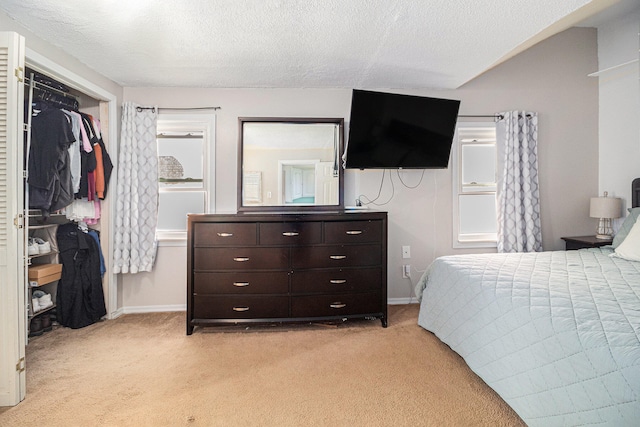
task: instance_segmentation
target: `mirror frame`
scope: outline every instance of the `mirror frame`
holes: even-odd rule
[[[344,118],[292,118],[264,117],[238,117],[238,155],[237,178],[237,212],[280,212],[284,211],[303,212],[308,211],[312,212],[344,210],[344,170],[341,159],[344,151]],[[338,174],[339,181],[338,182],[338,204],[334,205],[323,205],[289,206],[282,205],[272,206],[243,206],[243,162],[244,158],[243,143],[243,135],[244,123],[252,123],[250,122],[265,123],[281,123],[302,124],[331,123],[338,125],[339,129],[338,154],[339,161]]]

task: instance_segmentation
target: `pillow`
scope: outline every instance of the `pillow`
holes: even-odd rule
[[[612,255],[618,257],[623,258],[627,260],[634,261],[640,261],[640,221],[636,221],[626,237],[621,244],[617,247]]]
[[[612,245],[614,249],[618,247],[625,239],[636,222],[637,219],[640,215],[640,206],[635,208],[629,208],[628,210],[630,214],[626,217],[622,225],[613,240]]]

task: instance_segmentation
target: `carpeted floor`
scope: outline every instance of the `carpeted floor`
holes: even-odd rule
[[[417,325],[418,305],[389,306],[389,328],[382,328],[379,321],[354,321],[339,325],[287,325],[250,327],[197,328],[192,336],[185,336],[185,313],[162,313],[127,315],[78,330],[60,328],[31,340],[27,348],[27,397],[17,407],[0,409],[0,426],[410,426],[523,426],[522,422],[508,406],[467,367],[464,361],[434,336]]]

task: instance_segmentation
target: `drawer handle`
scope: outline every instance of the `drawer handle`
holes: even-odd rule
[[[345,255],[332,255],[331,254],[330,259],[336,260],[340,260],[345,259],[348,257]]]
[[[334,284],[343,284],[347,282],[347,280],[343,279],[333,279],[329,281],[331,282],[329,283]]]
[[[249,286],[249,282],[235,282],[234,281],[233,286],[238,287],[244,287]]]
[[[244,262],[249,261],[249,257],[236,257],[232,259],[235,261],[238,262]]]
[[[336,309],[340,309],[346,307],[346,304],[344,303],[339,302],[335,302],[330,304],[330,308]]]
[[[235,306],[237,307],[233,307],[233,311],[240,312],[244,312],[249,311],[249,307],[247,306]]]
[[[283,236],[292,237],[298,236],[300,234],[297,232],[283,232],[282,234]]]
[[[220,237],[232,237],[233,235],[233,233],[219,232],[216,234]]]
[[[363,231],[361,230],[350,230],[345,232],[347,233],[345,234],[352,235],[358,235],[363,233]]]

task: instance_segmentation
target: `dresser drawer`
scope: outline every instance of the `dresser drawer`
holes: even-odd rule
[[[259,229],[260,243],[264,245],[285,245],[314,244],[321,243],[322,235],[322,224],[319,222],[285,222],[283,223],[261,223]]]
[[[194,271],[201,271],[230,270],[254,270],[263,269],[278,270],[287,269],[289,265],[289,248],[283,248],[239,247],[241,248],[194,248]]]
[[[381,249],[380,245],[334,245],[330,246],[304,247],[292,248],[292,264],[294,269],[315,268],[333,268],[357,266],[373,266],[380,265],[381,261]]]
[[[289,278],[288,272],[284,271],[278,271],[274,272],[198,272],[194,273],[194,293],[199,295],[208,294],[286,294],[289,290],[288,278]]]
[[[291,313],[293,317],[309,317],[332,316],[382,313],[381,294],[378,292],[367,292],[369,293],[353,294],[317,295],[309,296],[293,296],[291,302]]]
[[[195,223],[193,231],[193,238],[194,246],[228,246],[255,245],[257,242],[257,223]]]
[[[193,305],[193,317],[197,319],[238,319],[261,318],[283,318],[289,316],[289,298],[286,296],[223,296],[195,295]]]
[[[380,268],[357,268],[355,269],[310,270],[302,271],[294,271],[291,277],[292,281],[292,293],[296,294],[307,293],[330,293],[375,290],[379,290],[382,283],[382,274]]]
[[[326,222],[324,232],[325,243],[370,243],[382,241],[382,221],[339,221],[337,222]]]

